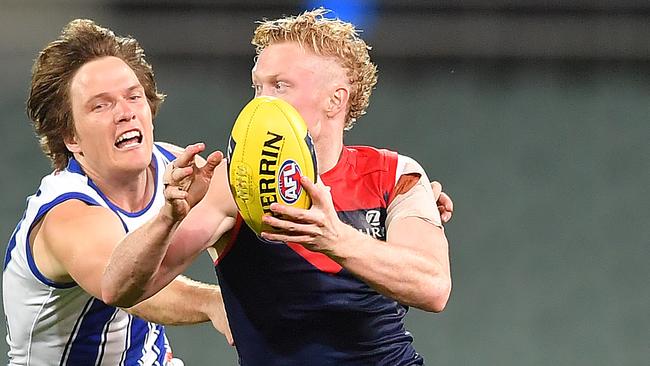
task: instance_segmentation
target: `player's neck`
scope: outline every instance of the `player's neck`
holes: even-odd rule
[[[92,174],[92,172],[87,172],[88,175],[103,194],[114,204],[120,208],[128,212],[136,212],[145,208],[150,201],[154,193],[155,183],[153,171],[151,165],[146,169],[138,173],[118,175],[105,175]]]
[[[315,147],[318,166],[318,174],[322,174],[332,169],[337,164],[341,154],[343,146],[342,136],[337,138],[322,138],[315,142]]]

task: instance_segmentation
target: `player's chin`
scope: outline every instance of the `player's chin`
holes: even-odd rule
[[[124,157],[117,159],[118,164],[122,169],[135,172],[140,172],[146,169],[151,163],[151,154],[147,159],[144,154],[132,154],[132,155]]]

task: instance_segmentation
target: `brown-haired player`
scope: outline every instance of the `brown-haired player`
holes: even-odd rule
[[[157,89],[152,70],[136,40],[128,37],[120,37],[88,20],[74,20],[65,27],[59,37],[41,51],[33,67],[31,87],[27,108],[44,152],[52,161],[55,170],[43,179],[35,194],[28,198],[26,209],[9,242],[3,273],[3,299],[8,335],[10,365],[165,365],[171,362],[171,353],[163,324],[190,324],[211,321],[217,329],[230,337],[219,288],[174,276],[158,294],[135,306],[125,309],[105,304],[100,282],[113,249],[119,243],[129,246],[166,243],[191,206],[201,198],[221,155],[213,153],[206,162],[197,160],[199,167],[176,170],[177,176],[193,181],[192,188],[187,191],[163,185],[164,168],[173,160],[184,166],[193,166],[192,157],[205,147],[201,144],[189,146],[185,151],[174,146],[153,143],[153,119],[164,97]]]

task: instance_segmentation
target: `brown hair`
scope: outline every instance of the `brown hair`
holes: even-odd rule
[[[99,26],[90,20],[76,19],[66,25],[57,39],[51,42],[41,51],[32,68],[32,77],[30,93],[27,102],[27,113],[32,121],[42,149],[52,162],[53,167],[58,170],[64,169],[72,155],[65,145],[64,140],[74,135],[74,127],[69,90],[71,81],[78,70],[86,63],[102,57],[112,56],[120,58],[133,70],[143,87],[154,118],[165,96],[157,91],[152,67],[145,59],[144,51],[134,38],[116,36],[111,30]]]
[[[353,24],[336,19],[329,19],[324,16],[330,11],[320,7],[312,11],[308,11],[294,17],[287,17],[276,20],[265,20],[261,22],[254,33],[252,44],[256,46],[258,56],[265,47],[277,42],[292,41],[310,49],[319,55],[335,57],[342,67],[346,70],[348,79],[351,87],[349,105],[344,128],[350,129],[358,117],[364,114],[373,88],[377,82],[376,67],[370,60],[368,51],[370,47],[360,38]]]

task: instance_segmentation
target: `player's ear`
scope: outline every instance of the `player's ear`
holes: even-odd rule
[[[68,150],[73,153],[79,153],[81,152],[81,148],[77,140],[77,138],[75,134],[74,133],[64,138],[64,142]]]
[[[341,112],[346,113],[349,99],[349,92],[348,88],[342,87],[337,87],[334,91],[330,96],[327,111],[327,115],[330,119]]]

